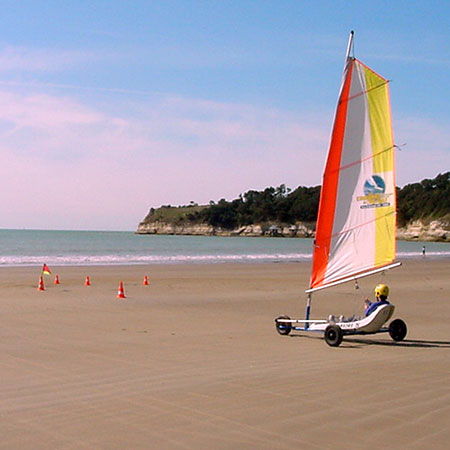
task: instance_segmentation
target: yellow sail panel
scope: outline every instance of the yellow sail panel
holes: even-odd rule
[[[385,186],[379,204],[386,205],[375,208],[375,267],[389,263],[395,259],[396,247],[395,237],[396,219],[395,213],[396,209],[394,160],[394,149],[390,103],[389,98],[389,87],[386,80],[364,65],[370,123],[372,150],[373,174],[384,180]]]
[[[373,160],[373,169],[375,173],[394,172],[393,136],[390,105],[389,98],[388,82],[369,68],[365,67],[365,77],[369,110]]]

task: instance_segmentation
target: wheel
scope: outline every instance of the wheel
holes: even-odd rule
[[[326,342],[329,346],[331,346],[336,347],[340,345],[342,341],[343,337],[343,333],[340,327],[336,325],[330,325],[325,329],[324,338]]]
[[[278,322],[279,319],[285,319],[289,320],[290,318],[289,316],[283,315],[285,316],[280,316],[275,320],[275,324],[277,332],[282,335],[287,335],[291,332],[292,328],[291,324],[289,323],[282,322]]]
[[[407,333],[407,328],[406,324],[403,320],[399,319],[394,319],[389,325],[389,326],[388,330],[391,337],[394,341],[402,341],[405,337]]]

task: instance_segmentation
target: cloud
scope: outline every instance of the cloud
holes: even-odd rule
[[[97,227],[133,229],[150,207],[168,203],[181,204],[194,200],[201,203],[225,197],[232,198],[249,189],[261,189],[269,185],[285,183],[292,187],[319,181],[329,131],[313,119],[272,109],[267,109],[241,104],[231,104],[169,96],[137,101],[128,115],[114,115],[67,97],[60,97],[39,93],[27,95],[19,93],[0,92],[0,171],[2,190],[9,193],[3,207],[10,222],[1,226],[24,226],[62,228]]]
[[[127,101],[126,105],[108,105],[109,111],[81,102],[70,96],[58,96],[38,93],[0,92],[0,190],[5,193],[2,206],[2,227],[97,229],[134,229],[150,208],[164,204],[181,205],[193,201],[203,203],[222,198],[232,199],[249,190],[285,184],[289,187],[320,184],[328,144],[333,111],[321,111],[317,114],[292,112],[246,104],[220,102],[177,96],[156,96]],[[395,123],[397,143],[407,142],[407,146],[398,152],[398,181],[399,185],[430,177],[449,168],[449,135],[444,125],[418,118],[406,117]]]
[[[86,50],[63,50],[51,48],[36,48],[6,45],[0,48],[0,72],[53,72],[65,70],[74,67],[87,64],[96,61],[109,59],[113,57],[110,53],[90,51]]]
[[[70,155],[79,157],[83,152],[79,139],[83,134],[86,138],[95,134],[99,128],[107,129],[118,124],[110,124],[110,118],[104,114],[83,105],[67,97],[57,97],[41,94],[24,95],[7,92],[0,92],[0,137],[2,147],[14,155],[22,155],[31,159],[35,157],[59,160],[64,159],[70,159]]]
[[[30,88],[34,90],[39,89],[43,90],[46,89],[60,89],[77,91],[98,92],[127,94],[142,96],[152,96],[156,95],[155,92],[132,89],[112,88],[96,86],[84,86],[73,84],[62,83],[27,81],[5,80],[0,80],[0,85],[14,88],[21,87]]]

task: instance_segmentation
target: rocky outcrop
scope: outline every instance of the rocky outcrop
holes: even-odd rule
[[[203,235],[208,236],[216,234],[214,227],[207,224],[173,224],[157,221],[153,222],[142,222],[140,223],[136,232],[138,234],[150,234],[173,235]]]
[[[187,222],[179,224],[174,224],[157,221],[150,222],[144,221],[139,224],[136,234],[178,235],[211,236],[235,236],[258,237],[268,236],[273,237],[315,237],[315,224],[311,223],[298,223],[289,226],[269,223],[263,224],[254,224],[245,226],[232,230],[228,230],[206,224],[195,224]],[[450,221],[442,219],[427,222],[421,221],[413,221],[405,227],[399,228],[397,232],[397,238],[403,240],[435,241],[450,242]]]
[[[190,223],[172,224],[159,221],[150,222],[144,221],[139,224],[136,234],[183,235],[224,236],[236,236],[259,237],[263,236],[282,237],[314,237],[314,224],[308,224],[300,223],[290,226],[274,224],[254,224],[245,226],[232,230],[228,230],[206,224],[194,224]]]
[[[398,239],[406,240],[435,241],[450,242],[450,221],[441,218],[440,220],[426,221],[417,220],[410,223],[405,227],[398,229],[397,234]]]

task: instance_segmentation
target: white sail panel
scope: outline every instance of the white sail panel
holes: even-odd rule
[[[356,59],[351,58],[346,67],[327,164],[321,196],[321,207],[319,208],[318,227],[311,282],[311,287],[322,286],[350,276],[362,273],[392,262],[395,257],[395,194],[393,142],[387,81],[372,71]],[[327,178],[331,178],[334,182],[327,182]],[[321,227],[329,227],[325,231]]]

